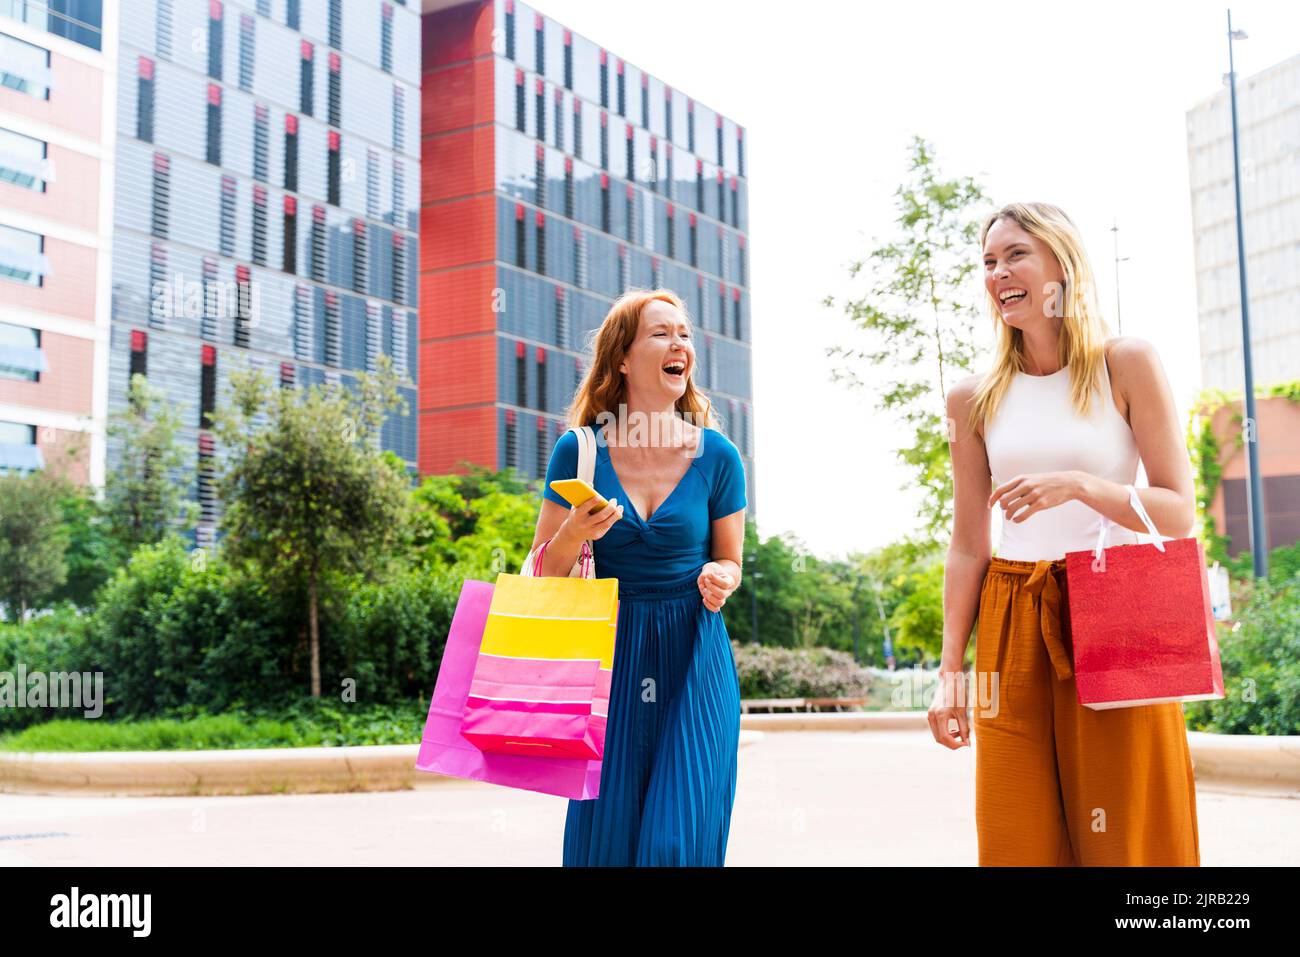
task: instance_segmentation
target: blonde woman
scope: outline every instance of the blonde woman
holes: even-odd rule
[[[564,576],[571,570],[584,540],[592,540],[598,576],[619,579],[619,610],[605,749],[598,799],[569,802],[563,844],[564,865],[723,865],[736,786],[740,709],[736,667],[720,609],[740,583],[746,499],[744,468],[736,446],[716,429],[710,402],[694,384],[695,353],[684,303],[669,290],[629,290],[614,303],[594,337],[594,357],[568,411],[571,427],[593,426],[598,441],[593,487],[609,504],[591,516],[585,504],[573,509],[549,487],[551,481],[577,476],[578,436],[569,430],[557,442],[549,464],[533,546],[549,540],[538,574]]]
[[[1134,543],[1144,526],[1128,499],[1140,456],[1150,485],[1137,494],[1161,535],[1184,538],[1194,527],[1193,480],[1169,385],[1152,345],[1132,337],[1110,338],[1096,303],[1091,269],[1076,226],[1060,209],[1040,202],[1007,205],[987,218],[981,233],[985,286],[998,337],[991,371],[959,382],[947,397],[955,488],[954,528],[946,563],[941,681],[928,715],[935,740],[952,749],[971,744],[971,708],[975,710],[976,818],[980,865],[1200,865],[1194,783],[1181,703],[1096,711],[1079,705],[1074,680],[1063,555],[1095,546],[1103,516],[1113,521],[1106,546]],[[962,684],[963,654],[978,613],[974,681]],[[1004,513],[998,557],[990,557],[991,508]]]

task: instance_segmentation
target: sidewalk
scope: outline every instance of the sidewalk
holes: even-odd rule
[[[469,782],[448,782],[399,792],[206,798],[71,798],[31,795],[0,795],[0,865],[559,865],[566,801],[553,797]],[[975,861],[973,752],[944,750],[921,731],[771,733],[739,754],[740,777],[729,845],[728,865],[973,865]],[[1203,865],[1300,865],[1300,801],[1218,794],[1202,789],[1197,793]]]

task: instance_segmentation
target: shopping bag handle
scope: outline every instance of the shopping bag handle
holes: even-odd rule
[[[1163,542],[1172,540],[1172,538],[1159,533],[1144,507],[1133,484],[1124,486],[1129,494],[1129,501],[1152,538],[1152,543],[1161,553],[1166,551]],[[1104,552],[1105,541],[1111,526],[1118,524],[1103,514],[1096,544],[1094,550],[1093,571],[1105,571]]]
[[[588,425],[572,429],[577,435],[579,450],[577,472],[577,477],[594,487],[594,475],[597,441],[594,431]],[[590,540],[584,540],[581,545],[579,554],[568,576],[587,579],[595,579],[595,572],[593,547]],[[547,539],[530,552],[523,563],[520,574],[527,577],[536,577],[542,562],[542,556],[551,539]]]

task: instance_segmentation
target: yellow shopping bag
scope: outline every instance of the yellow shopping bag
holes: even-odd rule
[[[517,658],[568,659],[598,659],[601,669],[612,669],[617,619],[617,580],[522,576],[502,573],[498,576],[480,649],[480,653]]]

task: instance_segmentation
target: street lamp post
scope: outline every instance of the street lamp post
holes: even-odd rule
[[[1258,432],[1253,375],[1241,190],[1241,172],[1233,47],[1233,39],[1247,39],[1245,31],[1233,31],[1230,8],[1227,13],[1229,65],[1228,83],[1230,92],[1237,241],[1243,350],[1245,406],[1245,440],[1248,462],[1248,514],[1250,523],[1253,564],[1256,578],[1267,576],[1267,545],[1264,504],[1258,452]]]

